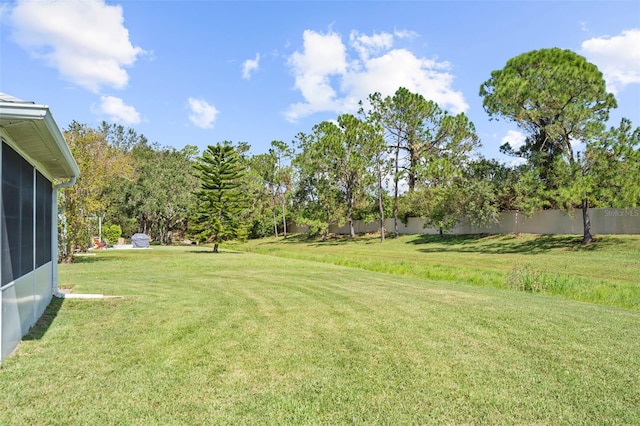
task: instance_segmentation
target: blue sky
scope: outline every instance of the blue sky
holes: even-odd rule
[[[358,101],[377,91],[390,96],[400,85],[421,94],[454,113],[465,112],[474,123],[483,144],[481,155],[510,162],[497,149],[507,139],[515,146],[524,138],[513,123],[489,120],[478,94],[480,85],[512,57],[531,50],[553,47],[568,48],[586,57],[603,71],[609,90],[615,93],[619,106],[613,113],[610,125],[617,125],[623,116],[640,126],[640,1],[413,1],[288,2],[152,1],[3,1],[0,8],[0,92],[49,106],[62,130],[74,120],[94,127],[103,120],[128,126],[163,146],[197,145],[201,149],[224,140],[249,142],[254,154],[265,152],[272,140],[292,141],[298,132],[309,132],[313,125],[345,113],[354,113]]]

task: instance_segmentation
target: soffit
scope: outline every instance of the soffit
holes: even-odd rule
[[[13,148],[17,150],[45,174],[52,178],[64,179],[79,175],[78,167],[67,145],[61,132],[51,114],[47,106],[22,101],[4,94],[0,94],[0,126],[11,140]]]

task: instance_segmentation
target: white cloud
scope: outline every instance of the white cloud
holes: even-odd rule
[[[119,89],[126,87],[129,77],[125,67],[133,65],[139,55],[145,54],[144,50],[131,44],[128,31],[124,25],[122,6],[107,5],[103,0],[91,0],[79,1],[57,0],[42,1],[32,0],[19,0],[11,12],[10,18],[13,28],[13,40],[35,58],[42,59],[50,66],[57,69],[62,78],[96,93],[104,86]]]
[[[408,30],[395,30],[394,33],[395,36],[400,39],[406,38],[411,40],[412,39],[416,38],[420,35],[417,32]]]
[[[588,60],[596,65],[602,71],[607,85],[607,89],[613,93],[617,93],[624,89],[627,84],[640,83],[640,29],[630,29],[623,32],[619,35],[611,37],[606,36],[604,37],[594,38],[584,41],[581,46],[581,52]]]
[[[139,114],[134,107],[125,104],[121,98],[110,96],[101,96],[101,102],[98,107],[93,109],[94,113],[107,115],[111,121],[118,122],[116,123],[135,124],[140,123],[141,119]]]
[[[399,87],[405,87],[412,92],[419,93],[454,113],[467,111],[468,107],[461,92],[452,89],[453,75],[449,73],[451,66],[448,62],[422,58],[405,49],[393,48],[395,39],[416,37],[415,33],[407,31],[397,31],[393,33],[375,33],[369,36],[352,30],[349,37],[350,49],[344,44],[340,35],[334,32],[323,34],[307,29],[303,35],[303,49],[293,53],[288,62],[295,78],[295,88],[300,91],[305,101],[291,105],[286,113],[286,117],[290,122],[323,110],[337,113],[356,112],[359,100],[365,101],[370,94],[378,91],[384,96],[392,96]],[[348,52],[353,52],[353,58],[349,57]]]
[[[189,120],[197,127],[205,129],[212,128],[219,112],[214,106],[201,99],[189,98],[188,100],[189,108],[191,112],[189,115]]]
[[[526,138],[525,134],[519,131],[509,130],[506,135],[501,140],[501,144],[509,143],[512,149],[517,150],[525,144]]]
[[[380,33],[369,36],[352,30],[349,37],[351,45],[359,54],[361,59],[366,60],[372,54],[378,53],[382,51],[390,49],[393,45],[394,37],[391,33]]]
[[[365,101],[369,94],[378,91],[384,96],[393,95],[398,88],[402,86],[415,93],[419,93],[426,98],[434,101],[443,108],[449,109],[454,113],[464,112],[469,108],[461,92],[454,91],[451,87],[453,82],[453,75],[445,71],[451,66],[447,63],[417,57],[410,51],[403,49],[394,49],[381,56],[375,57],[365,61],[363,71],[347,74],[344,79],[344,86],[354,99]]]
[[[260,54],[258,53],[257,52],[255,59],[249,59],[244,62],[243,65],[242,77],[245,79],[249,80],[251,77],[251,73],[259,69]]]
[[[288,120],[295,121],[298,117],[306,116],[319,111],[330,111],[338,108],[336,97],[336,92],[332,86],[330,80],[331,76],[343,76],[347,69],[346,56],[346,48],[342,42],[341,37],[336,33],[331,32],[325,35],[308,30],[303,33],[304,47],[303,52],[294,52],[290,57],[288,62],[295,76],[295,88],[300,90],[306,102],[292,105],[287,115]]]

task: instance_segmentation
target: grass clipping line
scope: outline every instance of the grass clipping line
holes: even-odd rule
[[[638,265],[640,254],[640,236],[600,236],[596,242],[586,246],[581,244],[579,237],[560,235],[485,235],[451,236],[412,235],[388,240],[382,245],[372,236],[359,237],[353,240],[339,237],[325,242],[310,240],[302,236],[293,237],[286,240],[277,239],[255,240],[237,247],[242,250],[274,256],[310,260],[347,266],[384,273],[487,287],[553,295],[580,301],[640,310],[640,284]]]
[[[24,341],[19,352],[5,361],[0,377],[0,424],[411,424],[634,424],[640,416],[640,312],[588,304],[543,295],[469,286],[307,261],[244,253],[216,255],[198,248],[164,247],[142,253],[100,253],[100,260],[60,266],[60,282],[82,292],[120,294],[126,298],[94,304],[75,300],[61,300],[49,327]],[[64,369],[51,368],[52,359]]]

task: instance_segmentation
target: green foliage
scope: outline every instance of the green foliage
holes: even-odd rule
[[[441,234],[453,228],[458,222],[464,218],[468,219],[473,225],[482,226],[497,222],[499,209],[497,195],[497,183],[493,182],[481,171],[484,165],[479,165],[474,169],[476,163],[472,162],[455,171],[448,172],[449,178],[448,182],[441,181],[439,185],[421,185],[418,189],[409,192],[400,198],[399,215],[402,219],[403,223],[407,223],[408,217],[419,217],[425,220],[424,227],[431,226],[440,229]],[[444,161],[445,166],[451,164]]]
[[[278,203],[275,187],[275,169],[276,163],[274,157],[268,153],[254,155],[247,159],[248,170],[244,179],[249,194],[250,212],[246,223],[250,223],[249,230],[249,236],[252,238],[259,238],[267,236],[274,235],[278,225],[276,214]]]
[[[579,160],[572,145],[574,141],[585,141],[608,120],[610,109],[617,107],[615,97],[606,91],[606,86],[601,71],[583,57],[569,50],[551,48],[528,52],[510,59],[502,70],[493,71],[490,78],[479,87],[484,107],[491,118],[502,117],[515,122],[528,133],[525,144],[516,151],[508,144],[502,147],[502,151],[526,158],[530,162],[543,185],[547,199],[541,201],[564,205],[575,203],[576,196],[580,199],[584,212],[584,243],[592,241],[588,216],[588,198],[584,195],[587,190],[583,177],[586,170],[579,167]]]
[[[298,217],[295,224],[300,224],[300,226],[304,226],[308,227],[308,236],[313,238],[318,237],[327,238],[329,230],[329,225],[326,221],[319,219],[310,219],[306,217]]]
[[[353,225],[355,210],[360,203],[365,199],[375,180],[375,173],[374,169],[378,138],[373,128],[368,124],[349,114],[343,114],[337,118],[337,125],[330,123],[323,123],[323,135],[318,141],[331,165],[331,176],[335,181],[340,192],[340,198],[346,201],[346,220],[349,224],[351,238],[355,236]]]
[[[180,150],[168,147],[163,148],[140,143],[131,150],[137,174],[136,179],[124,186],[124,191],[118,192],[123,217],[136,217],[137,225],[136,232],[142,232],[154,236],[154,239],[166,244],[171,244],[173,232],[185,233],[187,218],[196,201],[194,194],[198,187],[198,179],[193,176],[192,169],[193,159],[197,151],[196,147],[188,146]]]
[[[514,207],[526,213],[545,208],[554,208],[567,209],[581,207],[582,200],[586,200],[588,207],[601,207],[628,208],[637,206],[640,198],[640,128],[633,129],[629,119],[623,119],[618,127],[613,127],[607,131],[598,130],[591,133],[582,152],[577,153],[575,162],[569,163],[560,157],[556,157],[546,165],[543,171],[539,161],[533,161],[518,167],[519,176],[511,186],[515,195]]]
[[[462,193],[459,200],[462,200],[462,215],[467,218],[473,225],[480,226],[484,226],[498,222],[499,210],[496,189],[490,181],[477,179],[469,181],[465,184],[464,181],[460,183]]]
[[[230,142],[226,141],[215,145],[209,145],[197,162],[194,166],[201,181],[201,188],[197,195],[199,203],[192,220],[191,230],[196,233],[200,241],[209,241],[214,243],[214,252],[218,252],[218,245],[223,241],[236,238],[246,238],[247,234],[246,226],[243,220],[243,213],[247,206],[247,193],[243,185],[243,178],[245,174],[245,169],[238,151]],[[243,145],[239,145],[240,150]]]
[[[478,190],[482,193],[483,191],[492,193],[489,199],[494,208],[498,211],[513,210],[519,210],[520,208],[517,203],[518,194],[515,187],[521,177],[522,167],[510,167],[499,161],[494,159],[479,158],[472,161],[465,165],[462,171],[464,180],[477,182],[485,188]],[[486,202],[483,196],[479,194],[477,202]]]
[[[597,132],[587,143],[585,153],[579,158],[585,181],[584,185],[591,207],[601,207],[628,208],[640,205],[640,126],[634,129],[630,120],[623,118],[618,127],[613,127],[605,132]]]
[[[269,151],[270,155],[275,157],[276,161],[276,169],[274,177],[276,198],[279,198],[281,205],[282,233],[286,239],[287,233],[287,207],[293,184],[293,169],[289,163],[294,154],[293,149],[282,141],[275,140],[271,142],[271,147]]]
[[[516,151],[506,144],[501,150],[525,159],[527,163],[511,168],[494,160],[472,159],[472,151],[480,144],[473,125],[464,114],[453,115],[418,94],[400,87],[393,96],[383,98],[379,92],[369,96],[369,112],[360,101],[360,118],[348,114],[314,125],[310,134],[299,133],[294,142],[297,152],[283,141],[272,141],[269,151],[251,156],[249,143],[240,142],[233,149],[238,158],[236,169],[243,177],[228,178],[236,187],[216,189],[231,195],[230,199],[211,200],[212,189],[203,189],[202,168],[199,177],[192,172],[194,163],[207,164],[191,144],[180,150],[151,143],[133,130],[103,122],[96,130],[74,122],[67,132],[67,139],[83,174],[75,187],[60,192],[62,251],[69,259],[74,250],[86,248],[96,225],[92,222],[96,216],[121,227],[125,236],[142,231],[160,243],[169,244],[173,238],[191,232],[196,240],[215,242],[229,239],[286,235],[289,217],[326,238],[330,225],[350,223],[355,219],[378,220],[384,232],[384,217],[404,220],[413,215],[425,219],[425,224],[448,230],[464,217],[479,226],[494,222],[500,210],[519,210],[527,214],[543,208],[604,207],[632,207],[640,204],[640,128],[634,129],[626,118],[617,127],[606,130],[603,123],[616,100],[606,92],[603,79],[597,68],[575,53],[553,48],[517,55],[480,87],[489,116],[514,121],[528,133],[526,143]],[[575,141],[584,142],[585,149],[574,152]],[[233,198],[241,192],[245,199],[236,203]]]
[[[530,134],[526,142],[520,149],[518,153],[525,155],[532,152],[543,152],[552,155],[563,155],[568,160],[572,158],[573,150],[571,144],[572,140],[582,140],[588,133],[591,125],[607,122],[609,110],[617,106],[614,96],[606,91],[605,82],[600,71],[583,57],[569,50],[552,48],[532,51],[517,56],[509,60],[502,70],[492,71],[490,79],[481,85],[480,91],[485,109],[492,118],[503,117],[515,122]]]
[[[340,182],[337,176],[338,154],[332,141],[332,135],[338,132],[337,128],[333,123],[324,122],[313,127],[311,134],[300,133],[296,137],[297,144],[300,151],[293,160],[293,164],[298,170],[298,185],[294,198],[297,205],[297,216],[301,224],[324,230],[322,235],[327,236],[329,224],[343,222],[345,215],[345,195],[340,186]]]
[[[61,253],[64,261],[72,261],[74,251],[79,250],[85,250],[90,246],[92,231],[95,226],[93,222],[96,216],[104,216],[111,206],[110,194],[122,182],[132,178],[132,168],[128,157],[120,151],[109,145],[105,134],[88,126],[73,122],[64,133],[65,138],[80,170],[80,176],[72,187],[63,189],[60,193],[59,200],[59,211],[63,218],[60,222],[61,229],[60,236]]]
[[[532,164],[528,163],[517,168],[519,176],[513,184],[513,188],[514,196],[513,205],[515,209],[529,215],[538,210],[552,207],[546,194],[546,189],[543,182],[539,179],[540,173]]]
[[[186,218],[195,201],[193,194],[197,188],[198,181],[192,174],[192,163],[198,148],[188,145],[181,150],[150,144],[144,136],[122,126],[103,122],[96,130],[74,122],[66,133],[66,138],[81,169],[81,177],[75,186],[63,192],[64,204],[61,208],[68,217],[64,223],[67,228],[63,233],[69,243],[77,247],[90,237],[91,221],[96,215],[105,218],[108,222],[120,225],[124,234],[129,236],[136,232],[145,232],[161,243],[170,243],[174,232],[183,233],[186,229]]]
[[[292,154],[291,149],[281,141],[271,141],[271,147],[267,153],[254,155],[246,159],[248,170],[245,180],[247,189],[250,193],[250,205],[247,222],[252,224],[249,227],[249,238],[258,238],[270,235],[278,236],[281,232],[286,238],[286,231],[287,203],[292,186],[292,169],[286,162]]]
[[[117,216],[121,222],[122,233],[125,237],[129,236],[129,237],[138,232],[138,222],[136,217],[127,218],[124,216]]]
[[[392,97],[383,98],[379,92],[368,96],[371,109],[366,115],[369,121],[375,123],[377,128],[383,129],[384,135],[391,156],[394,198],[393,207],[396,237],[400,205],[401,185],[404,177],[409,192],[419,189],[421,185],[427,188],[436,187],[446,187],[451,184],[462,164],[466,162],[472,150],[480,145],[474,126],[463,113],[453,116],[440,108],[438,104],[406,89],[401,86]],[[455,215],[444,212],[450,209],[446,206],[440,206],[443,214],[437,214],[433,208],[424,213],[428,215],[434,212],[433,222],[444,223],[445,217]],[[431,192],[443,192],[439,189]]]
[[[375,192],[371,191],[358,203],[355,205],[354,214],[354,220],[361,220],[366,223],[374,222],[379,220],[381,216],[377,191]],[[392,195],[383,190],[381,194],[383,210],[382,217],[392,217]]]
[[[104,239],[107,244],[112,245],[117,244],[118,239],[122,236],[122,230],[120,226],[116,224],[110,224],[112,225],[107,225],[103,227],[102,232]]]

